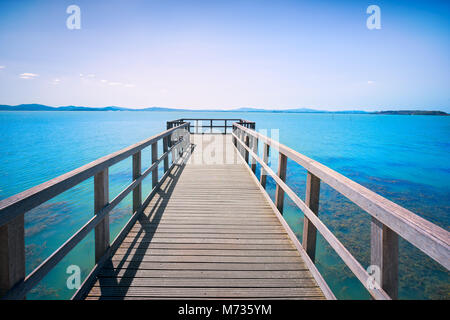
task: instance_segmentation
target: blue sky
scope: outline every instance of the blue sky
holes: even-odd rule
[[[98,0],[10,1],[0,0],[0,104],[40,103],[49,105],[118,106],[137,108],[153,106],[181,108],[217,108],[254,107],[280,109],[304,107],[328,110],[358,109],[363,110],[405,109],[450,110],[450,1],[252,1],[200,1]],[[66,26],[66,8],[73,3],[81,8],[81,30],[69,30]],[[381,8],[381,30],[370,30],[366,27],[367,7],[373,3]]]

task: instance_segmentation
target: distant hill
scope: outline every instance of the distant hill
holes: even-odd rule
[[[93,107],[71,106],[67,106],[53,107],[37,104],[24,104],[15,106],[5,105],[0,105],[0,111],[191,111],[187,109],[177,109],[169,108],[153,107],[137,109],[126,108],[114,106],[102,107]]]
[[[355,114],[367,114],[370,112],[354,110],[334,111],[319,110],[306,108],[301,108],[285,109],[279,110],[271,109],[249,108],[239,108],[235,109],[229,110],[226,111],[237,112],[261,112],[282,113],[334,113]]]
[[[382,111],[374,112],[374,114],[391,115],[432,115],[445,116],[450,115],[442,111],[435,111],[415,110],[400,110],[398,111]]]
[[[43,105],[37,104],[23,104],[21,105],[14,106],[6,105],[0,105],[0,111],[55,111],[55,108]]]
[[[66,106],[54,107],[38,104],[22,104],[16,106],[4,105],[0,105],[0,111],[151,111],[180,112],[184,111],[195,112],[254,112],[277,113],[318,113],[341,114],[369,114],[392,115],[448,115],[447,113],[440,111],[403,110],[395,111],[382,111],[370,112],[355,110],[333,111],[320,110],[305,108],[297,108],[280,110],[244,107],[229,110],[213,109],[201,110],[181,109],[158,107],[149,107],[136,109],[119,107],[116,106],[100,107]]]

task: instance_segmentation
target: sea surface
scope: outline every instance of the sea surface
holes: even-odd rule
[[[314,114],[203,112],[0,112],[0,199],[6,198],[165,130],[167,120],[182,118],[240,118],[256,121],[256,128],[295,150],[322,163],[438,225],[447,230],[450,226],[450,117],[340,114]],[[93,216],[93,179],[91,178],[68,191],[32,210],[25,215],[26,241],[26,269],[28,274]],[[319,216],[366,269],[370,263],[370,216],[337,192],[322,183],[321,187]],[[401,238],[399,276],[400,280],[399,297],[403,299],[450,299],[450,273]],[[75,291],[66,286],[68,265],[80,266],[83,280],[94,266],[94,238],[92,232],[46,276],[28,295],[27,299],[69,299]],[[322,237],[318,236],[317,266],[336,296],[341,299],[369,299],[367,292]],[[110,168],[110,200],[131,182],[131,157]],[[131,215],[131,194],[111,214],[111,240],[115,237]],[[294,162],[288,161],[287,183],[304,200],[306,171]],[[297,236],[302,239],[303,215],[287,198],[284,216]],[[143,152],[143,169],[151,165],[150,149]],[[143,187],[144,197],[151,189],[151,178],[146,178]],[[268,177],[268,193],[274,198],[275,183]],[[271,165],[276,168],[278,156],[274,152],[271,156]]]

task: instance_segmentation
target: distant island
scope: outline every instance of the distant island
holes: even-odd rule
[[[432,115],[445,116],[449,115],[449,114],[442,111],[434,111],[416,110],[401,110],[397,111],[382,111],[374,112],[375,114],[394,115]]]
[[[157,107],[150,107],[133,109],[114,106],[102,107],[63,106],[54,107],[38,104],[23,104],[15,106],[5,105],[0,105],[0,111],[145,111],[188,112],[255,112],[278,113],[317,113],[340,114],[366,114],[389,115],[429,115],[446,116],[450,114],[442,111],[408,110],[388,111],[379,111],[371,112],[355,110],[333,111],[329,111],[304,108],[299,108],[279,110],[272,109],[250,108],[238,108],[229,110],[217,109],[206,109],[200,110]]]

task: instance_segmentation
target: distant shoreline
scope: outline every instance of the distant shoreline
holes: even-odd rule
[[[118,107],[114,106],[98,108],[94,107],[67,106],[55,107],[37,104],[23,104],[14,106],[8,105],[0,105],[0,111],[144,111],[185,112],[250,112],[273,113],[299,113],[334,114],[364,114],[387,115],[423,115],[444,116],[448,116],[448,113],[441,111],[411,110],[400,110],[378,111],[371,112],[355,110],[339,111],[328,111],[304,108],[296,109],[274,110],[268,109],[246,108],[239,108],[230,110],[212,109],[199,110],[191,109],[178,109],[172,108],[154,107],[135,109]]]

